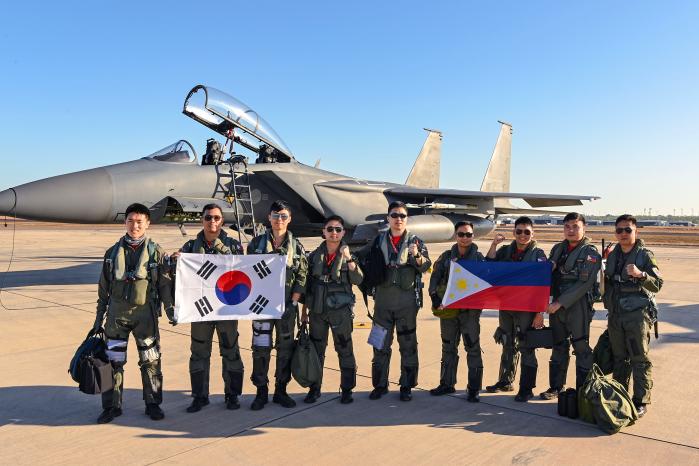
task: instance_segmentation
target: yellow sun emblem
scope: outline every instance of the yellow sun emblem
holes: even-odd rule
[[[466,279],[458,279],[456,283],[456,285],[457,289],[462,290],[462,291],[467,289],[468,287],[468,283]]]

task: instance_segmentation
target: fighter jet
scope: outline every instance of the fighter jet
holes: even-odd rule
[[[145,157],[132,161],[56,176],[20,185],[0,192],[0,213],[33,220],[80,223],[100,223],[123,222],[126,206],[138,201],[151,209],[153,223],[171,222],[181,225],[200,220],[201,207],[212,201],[222,206],[225,220],[242,235],[250,235],[264,226],[270,204],[277,199],[289,201],[293,211],[293,231],[299,236],[318,236],[325,217],[335,214],[344,217],[351,244],[365,243],[387,226],[385,220],[387,205],[399,199],[408,205],[410,217],[409,229],[429,243],[451,240],[455,222],[465,220],[474,222],[476,237],[493,231],[497,215],[552,213],[538,208],[579,205],[597,196],[509,193],[512,125],[503,122],[488,168],[479,191],[439,188],[442,133],[438,130],[426,129],[428,135],[405,184],[371,181],[334,173],[301,163],[266,121],[249,107],[228,94],[204,85],[196,85],[186,96],[182,113],[224,137],[224,143],[212,138],[207,141],[206,150],[200,160],[192,144],[183,139]],[[520,209],[509,202],[513,199],[523,199],[532,208]]]

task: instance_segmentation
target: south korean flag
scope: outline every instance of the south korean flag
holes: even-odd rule
[[[178,323],[226,320],[246,320],[279,319],[284,311],[285,295],[286,256],[274,254],[245,256],[239,255],[197,254],[181,253],[177,261],[175,303],[175,318]]]

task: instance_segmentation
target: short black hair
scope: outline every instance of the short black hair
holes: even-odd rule
[[[581,221],[584,226],[586,222],[584,215],[576,212],[570,212],[564,217],[563,222],[565,223],[569,221]]]
[[[270,208],[269,213],[278,212],[283,210],[287,210],[291,215],[292,211],[287,201],[281,200],[276,200],[271,204]]]
[[[629,214],[623,214],[617,218],[615,222],[615,226],[619,224],[619,223],[623,221],[627,221],[633,224],[633,225],[637,225],[637,220],[633,215]]]
[[[398,208],[402,208],[406,210],[406,212],[408,211],[407,207],[405,203],[401,201],[394,201],[389,204],[388,208],[387,213],[389,213],[393,210]]]
[[[133,203],[127,207],[125,213],[125,217],[128,217],[132,213],[141,214],[145,216],[150,221],[150,211],[145,205],[138,203]]]
[[[524,216],[520,216],[515,222],[514,226],[523,225],[528,225],[533,227],[533,222],[530,217]]]
[[[218,204],[214,203],[208,203],[210,204],[206,204],[202,209],[202,210],[201,214],[204,215],[206,211],[212,210],[214,209],[218,209],[221,213],[223,216],[223,213],[222,209]]]
[[[324,226],[328,224],[328,223],[332,221],[336,221],[339,222],[344,228],[344,220],[341,216],[337,215],[333,215],[328,217],[327,217],[324,222]]]
[[[454,226],[454,231],[456,231],[461,227],[466,226],[470,226],[473,231],[474,227],[473,223],[466,221],[458,221]]]

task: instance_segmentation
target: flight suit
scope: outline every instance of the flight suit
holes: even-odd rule
[[[374,288],[374,308],[373,323],[387,330],[381,350],[374,347],[372,365],[372,381],[374,388],[387,388],[389,371],[394,328],[396,333],[401,355],[401,374],[399,382],[401,388],[411,389],[417,385],[419,362],[416,329],[417,313],[419,309],[418,296],[421,292],[421,275],[430,268],[431,264],[426,246],[418,237],[405,231],[396,249],[389,238],[390,232],[383,232],[370,246],[379,248],[383,255],[387,270],[386,279]],[[414,257],[408,255],[408,246],[413,243],[417,244],[419,253],[424,257],[422,265],[418,266]]]
[[[468,390],[475,391],[481,390],[483,370],[480,341],[480,317],[483,310],[477,309],[447,309],[440,312],[437,308],[441,305],[448,281],[451,261],[463,260],[474,261],[484,261],[483,255],[478,251],[478,247],[474,242],[462,257],[459,253],[458,245],[453,245],[451,249],[443,252],[434,264],[429,286],[429,293],[432,298],[433,311],[440,319],[440,325],[442,344],[442,352],[440,382],[440,386],[452,387],[456,384],[459,357],[458,352],[459,339],[463,339],[463,344],[467,354],[468,378]]]
[[[304,249],[300,242],[288,231],[283,243],[276,251],[273,246],[273,240],[271,230],[254,238],[248,245],[247,254],[268,254],[277,253],[286,257],[285,311],[281,319],[252,321],[253,339],[252,343],[253,357],[253,365],[251,377],[253,384],[257,387],[267,386],[269,381],[268,375],[272,346],[272,335],[275,331],[275,347],[277,352],[275,378],[277,384],[286,385],[291,379],[291,360],[294,349],[294,332],[297,309],[292,305],[291,297],[294,292],[303,293],[305,290],[308,267]]]
[[[536,313],[530,312],[499,310],[499,324],[495,334],[496,341],[500,342],[503,346],[499,371],[498,384],[512,385],[516,375],[516,367],[521,353],[522,372],[520,378],[520,389],[530,390],[534,388],[536,383],[536,375],[538,367],[534,349],[520,346],[520,342],[525,340],[527,331],[531,328]],[[503,245],[497,251],[494,261],[544,262],[548,259],[542,249],[538,248],[535,241],[531,241],[522,254],[516,254],[517,250],[516,241],[512,241],[510,245]]]
[[[220,354],[222,358],[222,372],[226,401],[232,395],[239,396],[242,392],[244,366],[240,354],[238,338],[238,320],[221,320],[206,322],[192,322],[191,327],[191,352],[189,364],[190,377],[192,390],[192,398],[207,399],[209,394],[209,375],[213,336],[215,330],[218,336]],[[206,243],[203,231],[197,235],[196,239],[187,241],[182,248],[182,253],[217,254],[243,254],[241,243],[227,235],[226,231],[221,231],[218,238],[211,244]]]
[[[162,387],[161,358],[158,328],[158,319],[161,308],[161,299],[166,309],[171,309],[174,304],[169,259],[159,245],[146,237],[142,243],[134,249],[123,238],[105,252],[98,288],[98,296],[95,326],[102,323],[106,314],[105,334],[107,341],[107,355],[114,369],[114,389],[102,393],[102,409],[121,408],[123,388],[123,370],[127,356],[128,335],[133,334],[138,348],[139,362],[143,387],[143,399],[147,405],[160,405],[162,401]]]
[[[332,261],[328,263],[328,251],[325,241],[310,254],[308,262],[309,267],[307,281],[305,302],[309,310],[309,334],[323,367],[329,331],[332,332],[334,346],[338,356],[340,371],[340,386],[343,391],[352,390],[356,384],[356,364],[352,341],[354,294],[351,285],[358,285],[362,282],[363,274],[358,265],[353,271],[349,269],[346,261],[341,255],[340,250],[345,244],[340,244]],[[322,379],[315,388],[320,389]]]
[[[636,406],[651,403],[652,373],[652,365],[649,355],[650,334],[655,314],[654,294],[659,292],[663,284],[657,262],[652,252],[646,249],[642,240],[638,239],[632,250],[625,255],[618,243],[608,256],[605,272],[605,281],[604,304],[608,311],[608,328],[611,347],[614,358],[614,367],[613,378],[628,388],[633,374],[633,400]],[[633,264],[648,275],[643,279],[631,278],[626,271],[627,264]],[[630,373],[627,361],[630,361]]]
[[[585,237],[570,251],[567,239],[554,245],[549,255],[549,260],[556,264],[553,274],[552,292],[553,302],[558,301],[561,305],[558,311],[549,316],[549,324],[552,330],[553,346],[549,367],[549,378],[550,388],[560,392],[565,384],[570,357],[569,353],[571,344],[576,358],[576,388],[581,387],[591,369],[593,360],[592,351],[589,342],[590,325],[594,314],[593,303],[593,290],[601,265],[601,257],[596,247],[592,245],[589,238]]]

